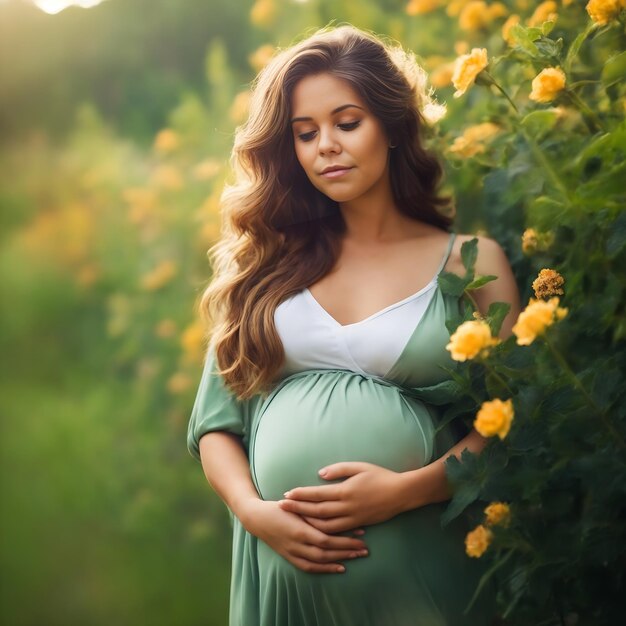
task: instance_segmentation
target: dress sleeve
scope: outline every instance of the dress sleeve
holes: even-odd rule
[[[207,354],[202,375],[189,421],[187,435],[187,449],[200,462],[199,441],[204,434],[214,431],[226,431],[241,436],[246,452],[248,448],[248,437],[250,430],[250,424],[259,395],[245,400],[238,400],[233,392],[229,390],[221,376],[217,373],[214,353],[210,350]]]

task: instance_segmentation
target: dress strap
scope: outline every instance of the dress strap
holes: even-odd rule
[[[446,251],[437,271],[437,276],[442,271],[448,259],[452,249],[456,235],[456,232],[451,232],[450,235]]]

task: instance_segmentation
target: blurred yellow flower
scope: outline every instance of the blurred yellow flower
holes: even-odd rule
[[[462,55],[456,59],[452,78],[452,82],[456,90],[453,96],[457,98],[464,94],[466,91],[474,82],[479,73],[487,67],[488,63],[487,51],[486,48],[473,48],[469,54]]]
[[[177,270],[177,264],[171,260],[164,260],[151,271],[144,275],[141,279],[141,287],[145,290],[152,291],[160,289],[172,280],[176,274]]]
[[[180,137],[175,131],[166,128],[158,132],[155,139],[153,148],[158,152],[166,154],[175,151],[180,145]]]
[[[477,432],[484,437],[491,437],[497,435],[500,439],[504,439],[509,432],[514,415],[514,411],[513,404],[511,399],[504,401],[497,399],[483,402],[481,407],[476,416],[473,425]]]
[[[586,9],[591,19],[599,25],[605,25],[617,17],[622,9],[626,8],[626,0],[591,0],[586,4]]]
[[[270,26],[275,20],[277,13],[277,8],[275,0],[257,0],[250,11],[250,20],[255,25],[265,27]]]
[[[488,12],[490,20],[496,19],[508,15],[509,11],[507,7],[501,2],[495,2],[488,6]]]
[[[100,272],[97,266],[93,263],[89,263],[89,264],[82,266],[79,270],[76,275],[76,281],[79,285],[84,287],[88,287],[94,284],[97,280],[99,278]]]
[[[550,67],[541,71],[532,81],[532,89],[529,98],[537,102],[544,103],[552,101],[565,87],[566,79],[564,72],[560,68]]]
[[[462,55],[468,53],[470,46],[468,42],[464,40],[460,40],[455,42],[454,46],[454,50],[456,55]]]
[[[204,326],[200,320],[194,320],[183,332],[181,338],[181,343],[184,353],[184,358],[188,361],[201,361],[205,350],[205,331]]]
[[[441,4],[441,0],[410,0],[405,9],[406,13],[411,16],[415,15],[426,14],[431,12],[438,8]]]
[[[464,158],[469,158],[477,154],[485,151],[486,147],[484,142],[488,141],[500,132],[501,128],[497,125],[490,122],[483,123],[471,126],[465,129],[462,135],[456,138],[449,149],[450,152]]]
[[[522,11],[526,10],[529,6],[530,4],[530,0],[515,0],[515,4],[518,9]]]
[[[171,376],[167,382],[166,386],[169,392],[173,394],[178,394],[183,393],[188,390],[191,386],[193,382],[191,378],[186,374],[182,372],[177,372]]]
[[[270,44],[265,44],[256,49],[253,53],[249,55],[248,60],[252,68],[257,72],[264,68],[274,55],[276,48]]]
[[[229,116],[232,121],[238,124],[243,123],[247,118],[250,99],[250,92],[248,90],[240,92],[236,95],[229,111]]]
[[[447,15],[451,17],[455,17],[459,15],[459,14],[463,8],[470,0],[451,0],[446,7],[446,11]]]
[[[158,188],[169,190],[179,190],[183,188],[184,184],[183,178],[178,168],[171,165],[161,165],[155,169],[152,175],[152,180]]]
[[[540,299],[564,294],[562,287],[564,283],[564,279],[562,275],[556,271],[548,268],[545,268],[540,270],[538,277],[533,281],[532,285],[536,298]]]
[[[192,174],[196,180],[210,180],[218,174],[222,167],[219,161],[212,159],[206,159],[196,164],[193,169]]]
[[[431,85],[436,88],[442,88],[451,84],[452,77],[454,70],[455,62],[453,61],[441,65],[431,72],[429,78]]]
[[[475,358],[477,355],[486,356],[490,347],[497,345],[500,341],[498,338],[492,337],[491,330],[487,322],[474,320],[462,322],[451,336],[446,348],[451,354],[452,359],[458,361],[464,361]]]
[[[172,338],[177,332],[177,327],[176,323],[171,319],[167,318],[160,321],[155,327],[155,332],[156,336],[162,339]]]
[[[513,45],[513,39],[510,33],[512,27],[520,22],[520,16],[516,14],[511,14],[504,23],[502,27],[502,37],[509,45]]]
[[[490,23],[490,16],[487,4],[482,0],[470,0],[462,9],[459,15],[459,27],[463,30],[470,31],[477,30],[486,26]]]
[[[531,298],[525,310],[520,313],[516,323],[512,328],[512,332],[517,336],[517,345],[529,345],[550,326],[556,321],[563,319],[568,314],[568,309],[559,307],[559,298],[555,296],[548,301],[538,300]]]
[[[539,250],[546,250],[554,243],[554,234],[551,232],[543,233],[539,233],[533,228],[527,228],[522,235],[522,250],[524,254],[532,254]]]
[[[484,511],[486,518],[486,525],[498,525],[509,526],[511,515],[509,506],[507,503],[499,502],[493,502],[487,506]]]
[[[479,525],[473,530],[466,534],[465,543],[466,554],[471,557],[476,558],[480,557],[486,550],[492,541],[493,535],[491,530],[482,525]]]
[[[528,18],[527,23],[530,26],[541,26],[542,23],[549,20],[556,21],[557,17],[557,3],[553,0],[546,0],[538,5],[532,15]]]

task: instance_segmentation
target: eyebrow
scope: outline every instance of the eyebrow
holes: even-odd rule
[[[363,107],[353,104],[346,104],[341,106],[340,106],[331,111],[331,115],[335,114],[344,110],[348,108],[352,107],[364,110]],[[313,119],[310,117],[296,117],[291,120],[291,124],[300,121],[310,121]]]

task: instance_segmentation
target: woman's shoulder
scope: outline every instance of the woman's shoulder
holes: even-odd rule
[[[498,270],[505,271],[510,268],[509,262],[503,249],[497,241],[485,235],[456,233],[454,244],[451,251],[448,265],[445,270],[461,275],[465,275],[465,269],[462,262],[461,253],[461,248],[463,244],[477,238],[477,256],[475,264],[475,273],[478,275],[497,274]]]

